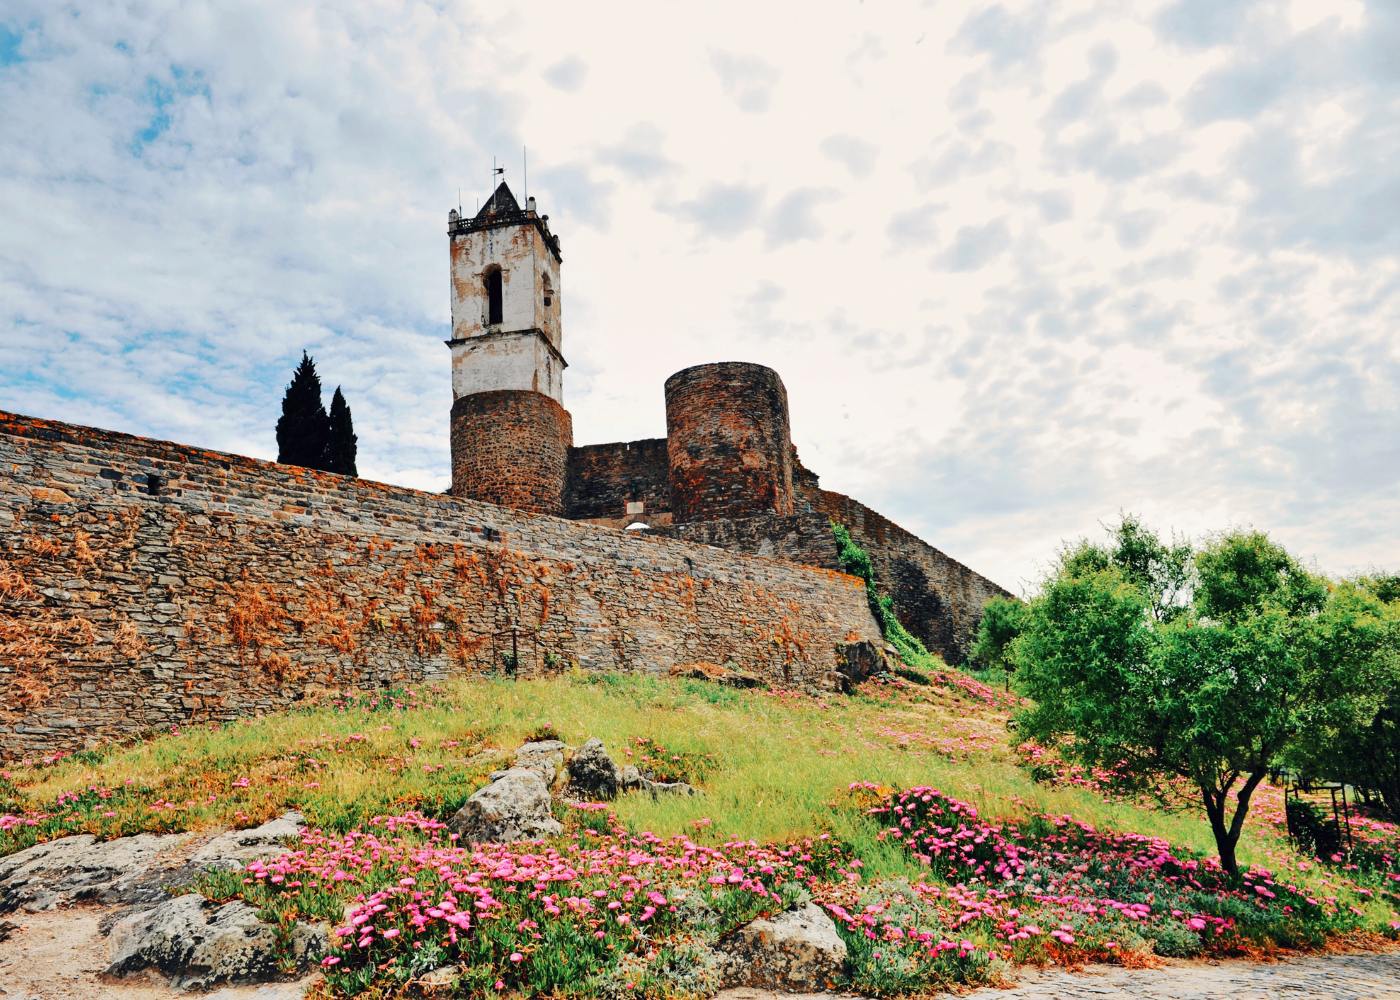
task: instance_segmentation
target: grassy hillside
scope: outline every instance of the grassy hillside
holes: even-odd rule
[[[876,680],[851,696],[822,699],[790,692],[739,691],[700,681],[601,675],[535,681],[461,680],[423,691],[399,692],[212,727],[193,727],[133,746],[14,766],[0,776],[0,853],[80,830],[107,837],[134,832],[248,826],[295,807],[325,835],[305,848],[334,858],[343,833],[406,839],[400,848],[444,850],[443,867],[475,864],[429,822],[374,824],[371,818],[419,811],[431,820],[447,817],[526,739],[552,732],[574,745],[597,735],[618,758],[700,786],[698,798],[625,797],[610,805],[616,828],[594,814],[570,811],[562,854],[666,839],[726,855],[723,864],[760,865],[736,841],[783,845],[826,834],[842,859],[820,875],[791,872],[739,904],[713,905],[738,921],[802,885],[841,918],[856,959],[856,987],[891,993],[942,979],[986,979],[1006,960],[1150,959],[1151,953],[1254,950],[1275,944],[1318,943],[1326,933],[1393,933],[1397,914],[1393,829],[1377,823],[1366,836],[1380,845],[1360,871],[1299,860],[1281,835],[1278,793],[1268,794],[1248,824],[1242,861],[1278,872],[1263,893],[1220,887],[1231,907],[1194,903],[1202,916],[1169,916],[1159,903],[1167,889],[1141,880],[1120,884],[1106,871],[1095,888],[1079,884],[1091,876],[1046,854],[1013,879],[984,870],[1055,844],[1055,856],[1144,858],[1169,848],[1098,839],[1104,830],[1164,839],[1194,884],[1218,882],[1205,861],[1213,842],[1199,814],[1113,798],[1094,775],[1077,775],[1032,751],[1014,751],[1008,731],[1011,698],[956,671],[938,671],[930,685]],[[547,972],[528,942],[501,939],[497,955],[482,930],[470,938],[482,952],[455,955],[482,988],[607,991],[596,977],[622,974],[638,993],[685,993],[688,973],[633,974],[623,958],[598,957],[589,965]],[[246,895],[272,914],[338,915],[345,904],[389,882],[377,875],[331,885],[298,869],[297,890],[266,882],[210,884],[212,896]],[[422,951],[395,960],[395,934],[346,953],[328,970],[338,991],[379,990],[424,971]],[[607,953],[676,966],[676,937],[661,937],[656,915],[649,936],[623,925],[625,944]],[[1233,932],[1218,941],[1168,941],[1179,921],[1228,918]],[[1123,924],[1122,900],[1160,909],[1162,940]],[[931,786],[977,812],[925,795],[916,806],[892,790]],[[1026,923],[1032,907],[1055,909],[1055,929]],[[982,910],[944,888],[972,886]],[[466,946],[436,942],[428,954],[436,960]],[[1035,926],[1037,941],[1017,937],[1007,924]],[[1073,895],[1098,901],[1087,909],[1063,901]],[[1046,871],[1056,896],[1033,880]],[[881,959],[868,942],[888,941]],[[919,953],[913,927],[928,937]],[[890,817],[907,817],[898,836]],[[873,904],[878,921],[861,916]]]

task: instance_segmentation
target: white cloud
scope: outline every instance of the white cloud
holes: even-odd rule
[[[783,373],[803,463],[954,555],[1011,586],[1032,578],[1060,543],[1127,509],[1189,532],[1253,522],[1329,571],[1400,564],[1400,187],[1397,183],[1400,19],[1393,4],[1173,0],[1132,12],[1115,2],[831,5],[796,29],[785,5],[712,4],[677,30],[672,11],[636,2],[617,10],[624,34],[581,5],[175,3],[150,0],[84,5],[11,0],[0,72],[0,406],[270,457],[279,395],[303,346],[316,355],[327,388],[342,384],[356,416],[364,474],[436,490],[447,483],[446,209],[486,196],[493,155],[522,194],[521,146],[530,146],[529,186],[564,245],[566,393],[580,443],[662,434],[661,382],[684,365],[722,359],[758,360]]]

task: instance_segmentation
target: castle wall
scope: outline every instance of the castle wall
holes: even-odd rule
[[[570,450],[564,516],[622,527],[639,519],[653,527],[670,523],[670,484],[666,438],[658,438],[576,447]]]
[[[879,638],[859,581],[846,575],[514,511],[484,504],[103,431],[0,413],[0,687],[0,754],[10,756],[83,747],[168,726],[230,718],[287,706],[318,690],[418,682],[452,673],[512,668],[524,675],[578,667],[660,673],[681,662],[727,661],[782,685],[818,685],[828,679],[839,644]]]
[[[930,649],[952,664],[962,663],[974,640],[983,605],[993,596],[1009,596],[1008,592],[859,502],[838,493],[815,489],[805,494],[805,508],[790,516],[773,515],[672,525],[661,532],[668,536],[740,552],[835,569],[840,569],[830,523],[833,519],[845,525],[855,540],[870,555],[881,591],[892,598],[894,609],[901,622]]]
[[[792,456],[787,396],[778,373],[761,365],[728,362],[691,367],[673,375],[665,382],[667,433],[673,520],[680,523],[771,514],[787,515],[794,512]]]
[[[536,392],[504,390],[474,393],[457,399],[452,406],[450,431],[453,495],[535,513],[563,514],[568,455],[572,440],[571,415],[554,399]]]

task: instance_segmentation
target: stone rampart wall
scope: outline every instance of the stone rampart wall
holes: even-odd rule
[[[902,623],[950,664],[962,663],[975,638],[982,607],[990,597],[1009,594],[1005,590],[859,502],[838,493],[816,489],[804,493],[805,509],[789,516],[772,515],[675,525],[661,530],[668,536],[773,558],[835,569],[839,568],[836,545],[829,526],[832,519],[844,524],[870,556],[882,591],[893,598],[894,608]]]
[[[620,527],[628,522],[627,502],[642,503],[641,519],[652,526],[670,522],[670,485],[666,438],[654,438],[635,441],[581,446],[570,449],[568,461],[568,480],[565,499],[565,516],[572,519],[616,522]]]
[[[859,581],[843,574],[584,524],[157,441],[0,413],[0,755],[12,756],[82,747],[177,724],[223,719],[283,707],[318,691],[417,681],[459,672],[512,669],[524,675],[568,669],[664,672],[674,665],[701,660],[733,664],[783,685],[823,685],[844,642],[879,638]]]

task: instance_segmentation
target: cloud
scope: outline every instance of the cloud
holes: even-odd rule
[[[564,92],[576,92],[581,88],[587,76],[589,66],[578,56],[568,56],[550,65],[543,72],[544,79],[553,87]]]
[[[742,110],[749,113],[758,113],[768,110],[773,90],[780,76],[778,70],[759,58],[723,51],[713,51],[710,58],[711,67],[720,79],[722,87],[727,96]]]
[[[601,148],[598,155],[602,162],[615,167],[631,179],[648,181],[674,172],[678,166],[663,153],[665,137],[661,129],[651,123],[639,123],[631,128],[619,142]]]
[[[953,39],[957,45],[987,55],[992,69],[1003,69],[1031,63],[1038,53],[1044,28],[1044,21],[1039,9],[1022,17],[1012,13],[1003,5],[995,4],[967,18]]]
[[[981,225],[965,226],[959,229],[943,258],[944,266],[953,271],[965,271],[976,270],[984,266],[1007,249],[1010,245],[1010,232],[1005,220],[997,219]]]
[[[853,177],[862,178],[869,176],[875,165],[877,150],[874,145],[850,134],[838,134],[829,136],[822,140],[819,149],[824,155],[845,167]]]
[[[935,240],[937,232],[935,219],[940,209],[937,205],[920,205],[892,214],[886,227],[886,232],[892,244],[897,247],[917,246],[927,244]]]
[[[781,198],[770,213],[765,226],[768,245],[775,247],[794,242],[820,238],[826,229],[816,217],[816,209],[823,204],[832,201],[836,196],[835,192],[825,189],[805,188],[793,191]]]
[[[747,229],[758,225],[763,206],[763,193],[761,188],[746,184],[710,184],[694,198],[666,208],[673,214],[692,223],[703,236],[726,238],[735,236]]]
[[[1236,39],[1253,9],[1259,6],[1257,0],[1177,0],[1163,7],[1156,19],[1156,27],[1164,38],[1177,43],[1191,46],[1206,47],[1224,44]]]

